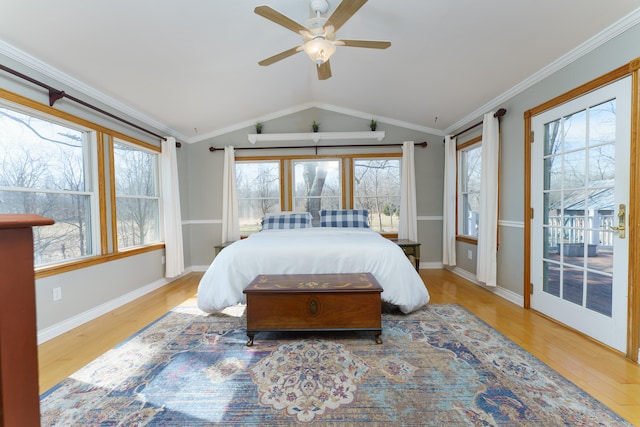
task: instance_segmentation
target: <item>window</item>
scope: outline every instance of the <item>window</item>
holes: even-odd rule
[[[159,190],[158,179],[158,154],[117,140],[114,144],[114,161],[116,200],[116,216],[118,249],[128,248],[160,242]]]
[[[353,177],[354,209],[369,209],[370,227],[374,230],[383,233],[397,233],[398,229],[401,183],[400,172],[401,158],[378,158],[374,159],[354,159],[353,168]]]
[[[235,169],[240,231],[241,235],[247,235],[260,230],[260,220],[265,214],[281,210],[280,185],[280,160],[272,161],[236,161]]]
[[[459,173],[458,177],[459,187],[458,224],[458,235],[461,235],[474,238],[478,238],[478,226],[480,202],[480,186],[482,146],[480,137],[469,144],[464,144],[459,148],[458,155],[458,169]]]
[[[31,113],[21,112],[0,106],[0,213],[32,213],[55,219],[55,225],[34,228],[34,264],[40,266],[80,258],[95,254],[98,233],[94,230],[97,207],[93,173],[95,158],[91,142],[94,137],[92,132],[78,128],[58,120],[35,116]]]
[[[341,196],[342,190],[340,168],[340,160],[295,160],[293,164],[293,210],[301,212],[310,212],[313,217],[313,226],[319,225],[319,213],[320,209],[341,209]]]

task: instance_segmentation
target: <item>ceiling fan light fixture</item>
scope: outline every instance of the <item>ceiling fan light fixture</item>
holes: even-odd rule
[[[335,53],[336,49],[335,44],[329,41],[322,37],[317,37],[305,43],[304,50],[313,62],[319,65],[324,63]]]

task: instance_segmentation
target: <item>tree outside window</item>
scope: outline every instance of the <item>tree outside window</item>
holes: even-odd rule
[[[261,218],[268,213],[279,211],[281,207],[280,190],[280,161],[236,161],[235,169],[236,179],[236,189],[238,202],[240,233],[246,235],[259,231]]]
[[[341,205],[341,189],[340,160],[297,160],[293,162],[293,205],[295,211],[304,212],[311,212],[313,219],[313,226],[319,225],[319,213],[321,209],[340,209]]]
[[[54,219],[56,224],[46,227],[35,227],[33,231],[34,243],[34,261],[37,266],[75,259],[94,254],[94,239],[93,232],[95,191],[91,172],[94,161],[90,142],[93,136],[92,132],[72,128],[63,123],[6,108],[0,106],[0,213],[18,214],[23,213],[35,214]]]
[[[116,212],[118,247],[120,249],[160,242],[160,229],[158,171],[158,154],[121,142],[113,143],[116,197]]]
[[[401,185],[400,176],[401,158],[378,159],[354,159],[353,183],[354,195],[354,207],[358,209],[368,209],[371,228],[382,233],[397,233],[398,229]]]

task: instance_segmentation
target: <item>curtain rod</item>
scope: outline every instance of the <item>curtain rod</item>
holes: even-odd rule
[[[451,137],[451,138],[455,138],[479,126],[483,124],[483,121],[481,121],[459,132],[452,136]],[[503,108],[501,108],[494,113],[494,117],[498,119],[502,117],[506,114],[507,110]]]
[[[166,138],[140,126],[113,114],[100,108],[86,102],[55,88],[17,71],[0,64],[0,69],[1,69],[13,75],[28,81],[49,91],[49,106],[52,107],[56,101],[62,98],[67,98],[88,108],[140,130],[156,137],[166,142]],[[176,147],[181,147],[181,143],[176,141]]]
[[[317,148],[343,148],[366,147],[382,147],[401,146],[404,144],[397,143],[395,144],[357,144],[339,145],[335,145],[293,146],[286,146],[264,147],[238,147],[233,150],[252,150],[275,149],[294,149],[315,148],[317,153]],[[425,148],[429,144],[425,141],[419,143],[414,143],[414,146],[419,146]],[[224,148],[218,148],[211,146],[208,151],[212,152],[224,150]]]

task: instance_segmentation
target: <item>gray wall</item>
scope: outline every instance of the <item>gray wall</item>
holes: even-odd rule
[[[255,147],[248,142],[247,135],[256,131],[253,126],[197,143],[187,145],[186,150],[188,170],[181,170],[181,176],[188,180],[188,197],[182,199],[183,212],[189,212],[189,221],[185,228],[190,252],[187,263],[197,269],[203,269],[211,263],[214,255],[213,246],[221,242],[222,191],[223,151],[209,152],[210,145],[219,148],[230,145],[237,147]],[[418,224],[419,239],[422,244],[422,262],[441,262],[441,251],[443,159],[444,154],[443,137],[391,125],[378,121],[378,130],[385,130],[385,138],[382,143],[401,143],[405,141],[428,142],[427,148],[415,147],[418,212],[418,216],[422,217]],[[310,132],[313,120],[320,123],[320,132],[369,131],[369,120],[317,108],[311,108],[287,116],[264,122],[263,133],[287,133]],[[297,154],[304,156],[315,154],[313,149],[298,150],[236,150],[236,156],[279,156]],[[320,149],[318,154],[351,153],[401,153],[401,147],[381,147],[377,148],[341,149]],[[273,146],[287,146],[314,145],[312,141],[288,141],[269,143]],[[377,141],[360,140],[356,141],[321,141],[317,144],[371,144]],[[263,142],[257,142],[255,146],[269,146]]]

